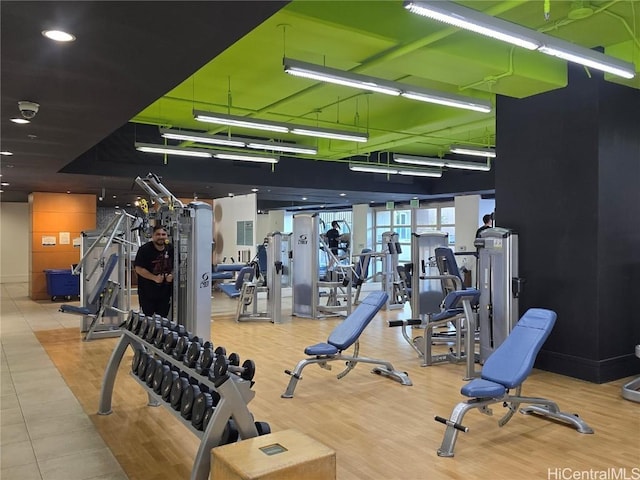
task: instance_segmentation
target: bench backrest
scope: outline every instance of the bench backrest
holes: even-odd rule
[[[356,285],[362,284],[368,276],[371,257],[370,255],[364,255],[372,252],[371,249],[366,248],[362,250],[355,268],[355,274],[356,276],[355,281]]]
[[[235,283],[235,289],[239,291],[242,289],[242,285],[246,282],[252,282],[254,275],[254,268],[250,266],[246,266],[241,269],[238,274]]]
[[[357,341],[362,332],[385,304],[388,298],[387,292],[379,291],[370,293],[356,308],[352,313],[331,332],[327,342],[342,351],[348,348]]]
[[[453,250],[447,247],[437,247],[434,252],[437,267],[440,275],[451,275],[459,278],[463,289],[465,289],[462,277],[457,264]],[[457,287],[452,279],[442,279],[442,284],[445,294],[457,290]]]
[[[548,337],[556,321],[557,314],[551,310],[532,308],[525,312],[506,339],[487,359],[482,369],[482,378],[491,381],[501,384],[508,388],[514,388],[520,385],[531,373],[537,354]]]
[[[114,252],[107,260],[105,264],[102,272],[98,280],[94,289],[87,298],[89,305],[97,305],[100,299],[101,294],[106,287],[110,277],[118,262],[118,255]]]

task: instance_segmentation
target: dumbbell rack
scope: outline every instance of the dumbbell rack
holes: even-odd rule
[[[216,391],[220,397],[210,421],[204,431],[200,431],[193,427],[190,421],[186,420],[156,393],[135,375],[131,375],[148,394],[149,406],[165,405],[189,430],[201,439],[200,446],[195,458],[191,474],[191,480],[205,480],[209,479],[211,449],[221,444],[224,430],[232,416],[241,439],[257,437],[258,432],[252,416],[246,405],[255,397],[255,392],[251,390],[252,382],[241,378],[234,374],[227,373],[214,380],[200,374],[194,369],[188,367],[183,363],[127,329],[123,330],[123,334],[112,353],[103,377],[98,414],[105,415],[112,413],[111,405],[113,390],[120,363],[128,346],[133,349],[152,354],[176,367],[212,391]]]

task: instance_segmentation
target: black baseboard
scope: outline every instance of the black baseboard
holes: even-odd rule
[[[617,357],[601,360],[595,360],[583,358],[555,352],[546,351],[542,350],[538,355],[535,365],[536,368],[584,380],[595,383],[604,383],[634,375],[640,374],[640,359],[636,357],[633,353]]]

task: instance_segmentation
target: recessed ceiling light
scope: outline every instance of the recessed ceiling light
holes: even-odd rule
[[[71,191],[67,190],[69,191],[66,191],[67,194],[71,194]]]
[[[117,198],[117,195],[113,195],[112,198],[115,198],[113,199]]]
[[[1,182],[0,185],[3,186],[8,186],[11,184],[8,182]]]
[[[302,200],[305,201],[307,200],[307,197],[302,197]]]
[[[61,30],[42,30],[42,35],[52,40],[59,42],[70,42],[75,40],[77,38],[71,34]]]
[[[253,192],[257,192],[260,190],[256,188],[252,188],[251,191]]]
[[[0,193],[4,193],[4,190],[0,189]]]
[[[9,156],[13,155],[13,153],[9,151],[0,151],[0,155]]]
[[[15,123],[18,124],[26,124],[30,123],[30,121],[26,119],[20,118],[11,118],[10,120]]]
[[[341,193],[338,195],[342,197],[346,196],[346,193]]]

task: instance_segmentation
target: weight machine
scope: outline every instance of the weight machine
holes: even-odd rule
[[[164,186],[156,175],[149,173],[145,178],[137,177],[135,181],[151,198],[159,206],[155,212],[149,213],[149,218],[166,228],[174,248],[174,275],[172,308],[171,312],[173,320],[185,325],[188,331],[202,338],[209,338],[211,328],[211,252],[213,237],[213,218],[211,205],[204,202],[194,201],[185,205]]]
[[[241,294],[238,301],[236,316],[236,321],[263,320],[279,324],[282,316],[281,310],[282,298],[282,287],[289,284],[290,260],[289,255],[291,234],[283,234],[279,232],[274,232],[267,235],[266,248],[266,284],[261,286],[256,281],[246,282],[242,285]],[[266,311],[258,312],[258,293],[266,293],[267,307]]]
[[[101,232],[93,231],[81,233],[80,253],[81,259],[73,269],[73,274],[80,275],[80,307],[72,305],[62,305],[60,309],[63,313],[81,314],[80,332],[85,333],[84,341],[102,338],[118,337],[121,333],[119,326],[130,309],[131,287],[131,261],[140,243],[138,232],[143,220],[122,210],[116,213],[114,217]]]
[[[292,253],[292,314],[296,316],[314,318],[323,318],[329,316],[345,316],[351,314],[352,304],[352,279],[355,274],[351,264],[343,264],[330,250],[319,234],[319,214],[298,214],[293,216]],[[321,289],[325,289],[327,301],[326,305],[320,305]],[[321,253],[325,260],[321,276],[320,259]]]
[[[510,229],[498,227],[483,230],[474,243],[478,250],[478,288],[481,292],[479,303],[480,355],[480,360],[483,364],[489,356],[506,338],[519,318],[519,297],[524,279],[518,277],[518,234]]]

